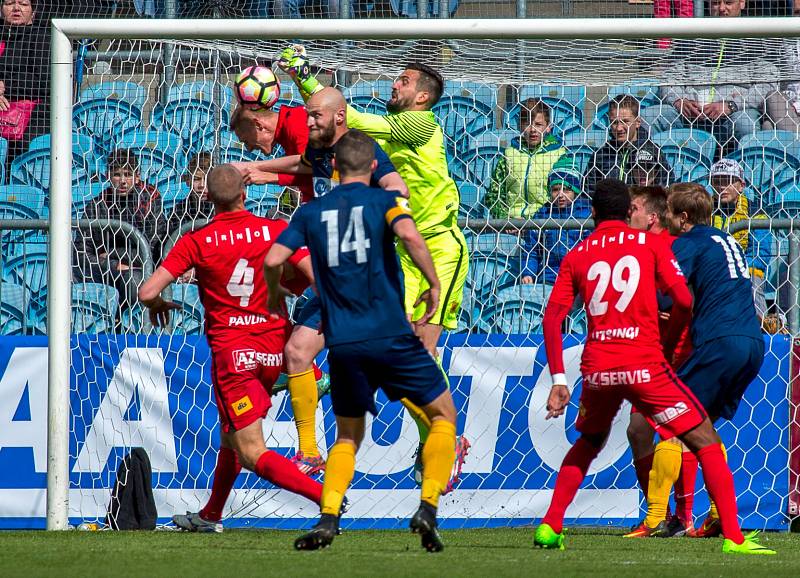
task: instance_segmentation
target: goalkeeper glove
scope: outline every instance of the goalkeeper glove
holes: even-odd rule
[[[313,94],[321,90],[323,87],[315,77],[311,74],[309,62],[304,45],[292,45],[283,50],[279,55],[278,66],[292,78],[296,85],[300,88],[302,96],[306,100]]]

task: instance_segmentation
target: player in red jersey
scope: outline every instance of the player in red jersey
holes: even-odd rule
[[[283,367],[283,349],[292,327],[287,315],[275,317],[266,314],[267,288],[262,271],[265,256],[278,236],[287,226],[286,222],[257,217],[244,209],[245,188],[239,172],[232,165],[222,165],[209,172],[207,197],[215,204],[215,216],[206,226],[182,236],[155,272],[139,289],[139,299],[149,310],[155,326],[166,326],[170,311],[178,306],[160,297],[161,292],[187,270],[194,268],[206,314],[206,333],[212,356],[212,379],[221,425],[221,446],[215,471],[211,499],[200,512],[174,517],[176,524],[186,530],[222,532],[221,514],[236,477],[243,466],[276,485],[304,496],[319,504],[323,485],[302,474],[293,463],[279,454],[267,449],[264,441],[262,422],[271,404],[270,398],[271,388]],[[311,264],[307,250],[298,250],[290,260],[293,266],[311,277]]]
[[[733,479],[721,449],[719,438],[704,410],[685,385],[680,382],[666,361],[665,351],[670,358],[691,308],[691,295],[671,250],[657,236],[630,228],[626,222],[630,207],[630,197],[626,186],[620,180],[606,179],[597,184],[592,204],[596,230],[567,254],[563,261],[546,309],[543,326],[548,363],[553,382],[547,405],[549,419],[563,415],[571,398],[564,370],[561,326],[578,294],[582,297],[587,309],[588,334],[581,361],[583,388],[576,428],[582,435],[568,452],[559,471],[550,507],[535,533],[535,546],[564,549],[563,518],[591,464],[600,451],[609,433],[612,421],[624,399],[631,401],[665,437],[677,436],[696,454],[706,476],[709,490],[719,507],[724,535],[723,553],[768,554],[774,552],[743,536],[738,524]],[[656,296],[658,287],[674,301],[663,351],[660,342]]]
[[[632,452],[638,481],[648,504],[648,517],[634,528],[626,537],[667,537],[683,535],[691,524],[691,516],[687,517],[686,512],[691,512],[694,493],[694,484],[696,473],[696,457],[676,439],[662,441],[655,446],[653,442],[655,431],[642,414],[632,407],[630,422],[627,433]],[[670,248],[675,237],[669,233],[666,220],[667,204],[667,190],[660,186],[631,186],[631,192],[630,226],[636,229],[648,231],[663,238]],[[687,359],[692,349],[688,324],[681,333],[671,364],[676,370]],[[659,328],[663,338],[666,332],[669,318],[668,309],[672,304],[659,293]],[[672,484],[676,482],[676,516],[670,518],[667,513],[669,494]],[[682,463],[689,465],[681,468]]]

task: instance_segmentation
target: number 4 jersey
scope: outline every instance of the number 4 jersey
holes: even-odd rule
[[[613,368],[665,362],[659,332],[656,288],[665,291],[677,283],[686,283],[674,255],[666,243],[656,235],[631,228],[621,221],[606,221],[599,224],[593,233],[569,252],[563,260],[550,299],[551,304],[572,307],[576,295],[580,295],[585,305],[588,323],[588,335],[582,358],[581,370],[584,375]]]
[[[263,273],[263,264],[267,253],[276,239],[288,225],[283,221],[262,218],[244,210],[217,214],[206,226],[182,236],[160,265],[176,278],[191,268],[195,269],[201,300],[206,312],[206,333],[211,346],[230,336],[234,338],[243,334],[256,334],[276,329],[285,329],[289,323],[288,318],[274,319],[266,314],[267,288]],[[306,248],[300,248],[288,261],[294,266],[309,254]]]

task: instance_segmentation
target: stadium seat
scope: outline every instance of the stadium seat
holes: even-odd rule
[[[0,219],[5,220],[17,219],[18,220],[31,220],[40,219],[41,217],[40,213],[22,203],[7,201],[0,201]]]
[[[26,290],[23,286],[16,284],[4,282],[0,284],[0,335],[18,335],[23,334],[26,322],[27,300]]]
[[[72,133],[72,149],[74,154],[91,157],[96,156],[95,146],[92,138],[86,134]],[[44,134],[33,139],[28,146],[28,150],[50,150],[51,146],[51,134]]]
[[[701,183],[708,174],[718,147],[717,141],[713,135],[707,132],[695,129],[674,129],[664,132],[653,134],[651,140],[660,147],[663,159],[668,163],[672,171],[672,182],[696,182]]]
[[[166,100],[167,104],[174,101],[191,100],[220,104],[223,111],[230,112],[234,100],[234,91],[232,86],[216,83],[212,81],[202,80],[204,81],[193,81],[170,87],[167,94]]]
[[[609,128],[608,114],[609,106],[609,102],[616,97],[622,95],[632,95],[639,101],[640,109],[660,103],[659,90],[659,86],[647,80],[632,80],[627,83],[619,85],[610,86],[607,91],[608,95],[608,100],[598,106],[592,125],[592,129],[605,130]]]
[[[73,109],[73,131],[82,134],[92,137],[93,141],[101,150],[98,155],[112,153],[114,144],[113,135],[118,132],[126,132],[141,129],[142,112],[140,108],[128,102],[112,100],[94,100],[76,104]]]
[[[179,135],[186,150],[196,149],[196,141],[200,140],[209,130],[219,130],[227,127],[230,120],[230,112],[224,108],[220,108],[213,102],[204,100],[184,98],[170,101],[165,104],[157,104],[154,108],[152,116],[152,126]]]
[[[494,166],[506,147],[511,146],[518,137],[518,133],[511,131],[487,131],[473,138],[465,139],[466,145],[460,155],[452,159],[449,166],[452,176],[458,184],[467,183],[478,187],[478,198],[482,200],[491,181],[491,173]]]
[[[88,86],[80,92],[78,100],[80,102],[114,100],[125,101],[142,110],[147,100],[147,89],[139,84],[133,82],[119,81],[111,81]]]
[[[389,80],[378,80],[370,81],[360,80],[344,90],[344,95],[348,103],[358,111],[380,114],[386,114],[386,102],[390,99],[393,81]]]
[[[541,326],[545,308],[552,286],[545,284],[535,284],[531,285],[518,285],[511,287],[502,288],[497,292],[494,302],[488,307],[484,309],[477,323],[479,329],[487,333],[514,334],[520,334],[541,333]]]
[[[23,185],[6,185],[0,187],[0,202],[5,203],[12,203],[26,207],[38,215],[42,215],[47,198],[45,191],[35,187],[31,187]],[[16,218],[14,217],[1,217],[4,218]]]
[[[277,206],[280,196],[283,191],[283,187],[276,185],[250,185],[247,189],[247,195],[245,201],[245,208],[257,215],[262,216],[267,216],[270,210]]]
[[[519,88],[517,100],[504,115],[504,127],[511,130],[519,131],[520,103],[530,98],[537,98],[543,101],[551,107],[551,123],[554,128],[553,134],[560,137],[581,127],[583,123],[583,109],[586,96],[586,90],[584,86],[555,85],[526,85]]]
[[[782,190],[788,190],[798,183],[797,175],[800,170],[800,142],[792,131],[759,131],[741,138],[738,149],[727,156],[741,162],[745,171],[745,177],[754,194],[750,201],[757,201],[758,208],[774,205],[780,197]]]
[[[140,177],[148,183],[155,183],[174,178],[179,178],[186,172],[186,155],[181,152],[176,155],[174,155],[167,151],[159,148],[141,148],[133,150],[137,157],[140,168]]]
[[[170,213],[174,208],[175,204],[185,199],[190,194],[190,187],[179,177],[173,177],[158,182],[155,186],[161,196],[162,204],[165,213]]]
[[[170,287],[172,291],[171,296],[172,301],[182,306],[181,309],[175,311],[172,317],[172,334],[198,335],[202,334],[204,329],[204,309],[199,298],[199,293],[197,285],[191,284],[174,284]]]
[[[149,314],[147,309],[138,304],[131,308],[126,308],[122,310],[120,315],[121,321],[122,331],[126,333],[136,334],[149,333],[147,328],[151,327],[147,318]]]
[[[519,268],[518,257],[503,255],[473,253],[470,257],[470,261],[467,279],[467,284],[472,292],[474,299],[475,308],[481,308],[493,302],[498,290],[503,287],[513,285],[516,281],[517,272]],[[477,319],[478,315],[473,313],[472,318]]]
[[[115,149],[130,149],[137,153],[144,148],[161,151],[173,156],[178,157],[183,155],[183,143],[180,136],[167,131],[154,129],[146,130],[125,130],[115,132],[113,139]]]
[[[496,86],[473,83],[466,83],[446,82],[445,91],[438,103],[434,106],[433,111],[440,123],[444,132],[446,149],[452,154],[458,155],[464,150],[462,145],[466,143],[467,137],[474,137],[493,128],[496,105]]]
[[[481,194],[482,189],[471,183],[465,183],[461,182],[457,184],[460,197],[459,212],[459,218],[473,218],[477,219],[486,218],[487,214],[486,208],[480,202]]]
[[[770,203],[766,207],[766,211],[771,217],[778,218],[797,218],[800,214],[800,186],[793,184],[785,188],[778,189],[778,196]]]
[[[51,157],[50,150],[40,149],[25,152],[14,159],[11,166],[10,185],[25,185],[48,191],[50,182],[50,161]],[[101,170],[102,163],[91,157],[85,157],[73,152],[72,159],[72,187],[89,183]]]
[[[588,168],[595,151],[606,143],[608,134],[607,130],[586,130],[588,131],[574,132],[565,135],[563,141],[565,146],[576,161],[576,166],[583,175]]]
[[[42,319],[46,310],[48,255],[46,249],[35,251],[27,251],[9,258],[3,265],[2,278],[4,283],[10,283],[26,287],[29,292],[29,298],[26,314],[27,319]]]
[[[93,182],[91,183],[84,183],[78,186],[72,187],[72,214],[73,218],[81,218],[83,214],[85,206],[94,199],[101,195],[108,183],[104,182]]]
[[[119,295],[115,288],[101,284],[93,283],[83,283],[72,285],[72,333],[84,334],[113,333],[115,328],[115,321],[119,304]]]
[[[520,245],[520,240],[518,235],[502,233],[485,232],[487,233],[473,234],[465,233],[469,254],[484,254],[514,256],[519,254]]]

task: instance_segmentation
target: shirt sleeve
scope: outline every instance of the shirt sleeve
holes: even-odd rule
[[[577,293],[575,279],[574,280],[572,261],[572,251],[565,256],[562,262],[553,288],[549,297],[548,304],[552,303],[558,305],[563,305],[568,307],[572,307]]]
[[[296,212],[285,230],[277,238],[276,242],[289,248],[295,251],[306,246],[306,242],[305,235],[306,231],[305,220],[306,214],[305,205]]]
[[[348,127],[357,129],[378,140],[398,142],[416,147],[426,144],[433,136],[438,126],[434,117],[429,111],[412,111],[383,115],[361,112],[349,106],[347,110],[347,121]]]
[[[400,197],[395,197],[391,194],[387,193],[384,209],[384,213],[387,224],[391,229],[394,223],[403,218],[413,218],[411,210],[407,199]]]
[[[379,145],[375,142],[375,158],[378,162],[377,168],[373,174],[373,178],[377,182],[385,176],[392,173],[397,172],[394,166],[388,156]]]
[[[187,271],[195,266],[199,260],[199,248],[192,235],[183,235],[172,248],[167,256],[161,264],[173,277],[177,278]]]
[[[686,284],[686,279],[683,271],[671,248],[665,243],[656,243],[655,248],[656,282],[657,286],[666,290],[679,283]],[[679,244],[676,239],[674,245]]]
[[[671,250],[687,282],[691,278],[694,270],[694,244],[683,238],[679,237],[672,242]]]

